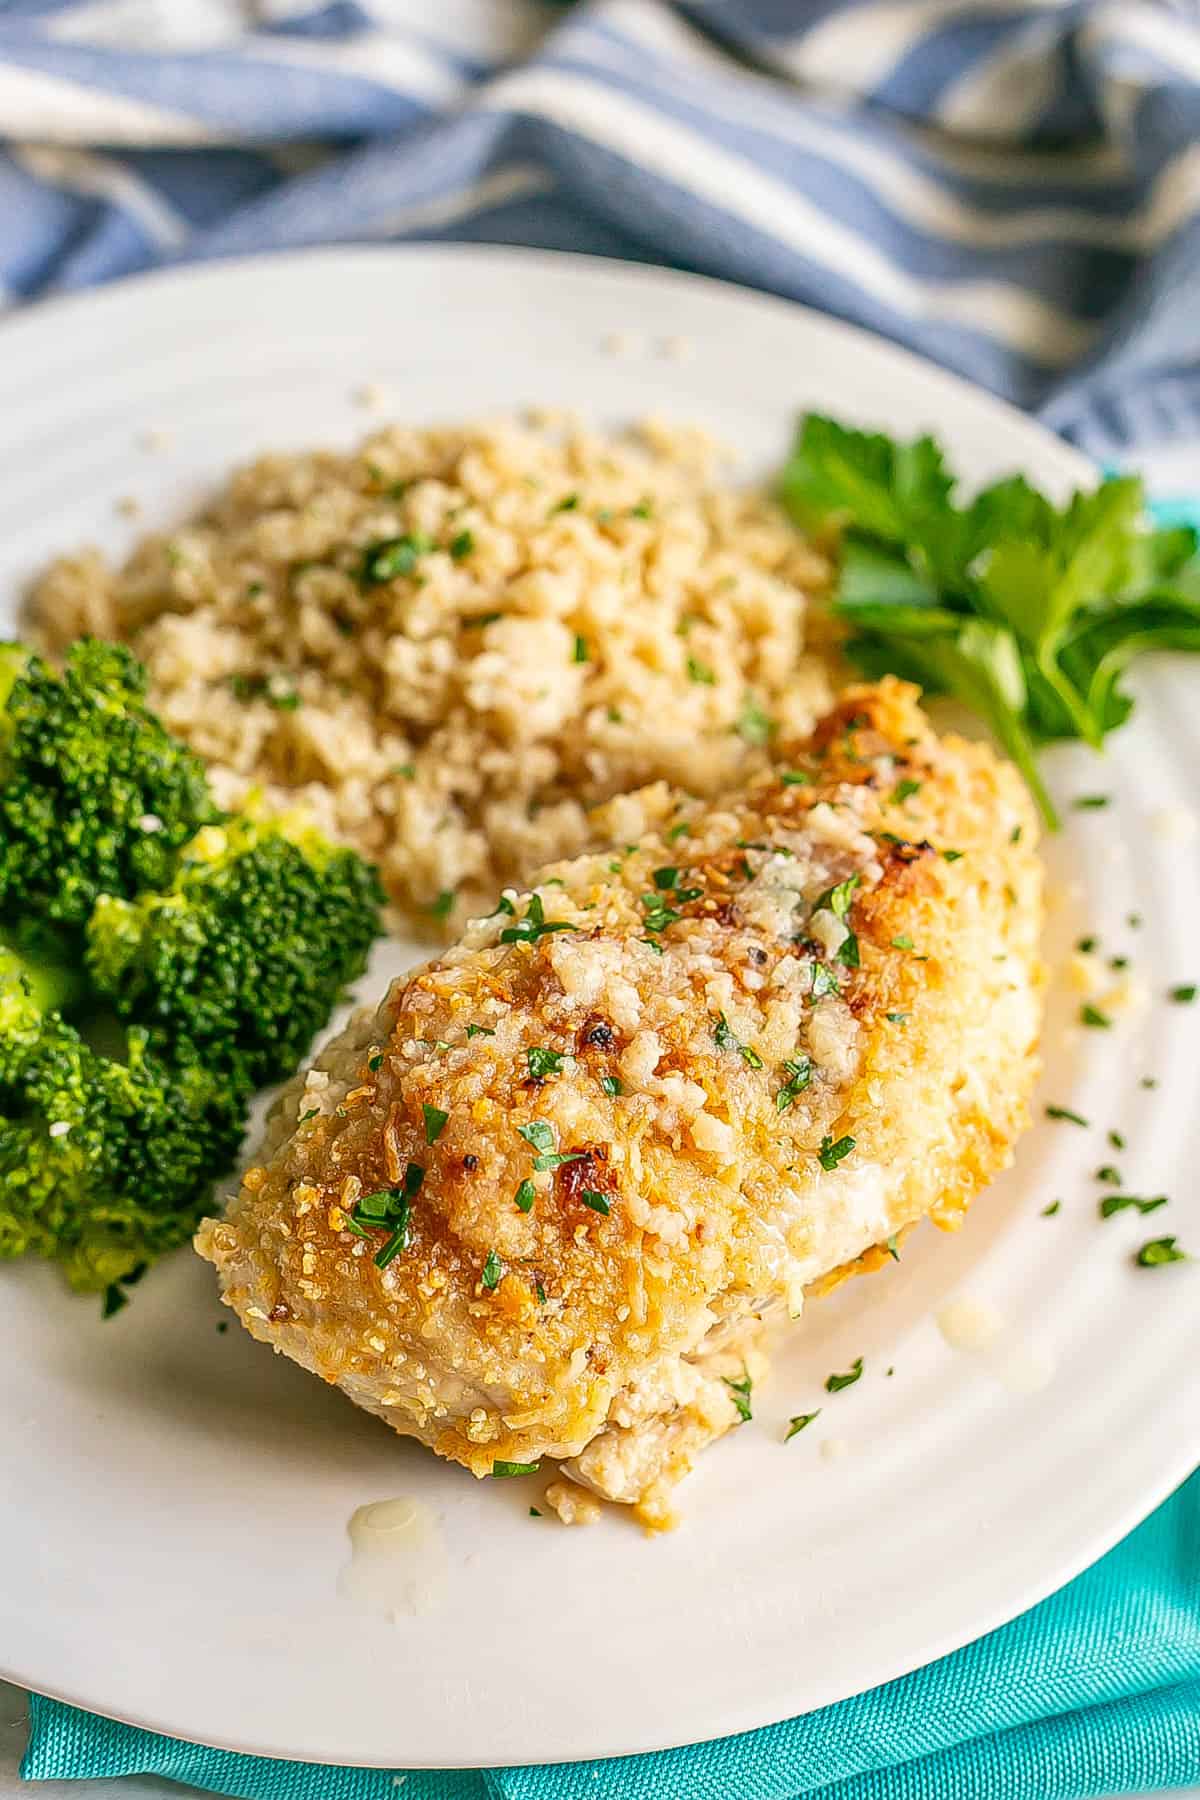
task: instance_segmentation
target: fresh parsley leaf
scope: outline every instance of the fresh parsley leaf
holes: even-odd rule
[[[744,1373],[740,1379],[723,1378],[742,1423],[749,1422],[752,1417],[751,1399],[752,1381],[748,1374]]]
[[[1122,1211],[1134,1209],[1142,1215],[1148,1214],[1168,1204],[1168,1196],[1162,1195],[1147,1199],[1131,1195],[1113,1194],[1104,1196],[1098,1207],[1101,1218],[1106,1219]]]
[[[536,1080],[545,1080],[548,1076],[562,1073],[564,1058],[563,1054],[543,1046],[529,1046],[526,1052],[527,1063],[530,1077]]]
[[[1051,1104],[1044,1107],[1047,1118],[1054,1120],[1068,1121],[1081,1127],[1088,1128],[1089,1120],[1069,1109],[1061,1106]]]
[[[367,587],[384,584],[398,577],[412,574],[420,557],[432,551],[435,547],[432,540],[423,533],[407,533],[397,537],[377,542],[369,546],[364,553],[359,579],[362,586]]]
[[[530,896],[524,916],[500,932],[499,940],[502,944],[535,943],[542,937],[555,932],[579,929],[570,921],[545,921],[544,904],[539,894],[535,893]]]
[[[1146,519],[1143,486],[1133,477],[1113,477],[1058,508],[1020,476],[998,481],[964,505],[955,497],[955,480],[938,445],[926,436],[909,443],[848,428],[819,414],[805,416],[778,485],[784,505],[805,525],[837,524],[842,530],[840,572],[833,605],[849,626],[848,654],[870,677],[895,672],[956,697],[985,719],[1024,774],[1049,825],[1058,822],[1036,766],[1036,747],[1054,738],[1080,738],[1096,747],[1129,716],[1133,702],[1120,685],[1129,663],[1155,648],[1200,650],[1200,539],[1190,527],[1153,528]]]
[[[1172,987],[1169,991],[1169,999],[1176,1004],[1191,1004],[1196,998],[1198,990],[1196,984],[1183,984]]]
[[[834,1141],[829,1133],[823,1137],[817,1155],[822,1168],[829,1173],[855,1149],[856,1140],[853,1136],[845,1135]]]
[[[1113,1020],[1102,1011],[1090,1003],[1084,1003],[1080,1009],[1080,1022],[1086,1026],[1104,1029],[1111,1029]]]
[[[515,1203],[519,1211],[527,1213],[532,1209],[536,1196],[536,1190],[533,1181],[527,1178],[519,1184],[514,1196]]]
[[[716,676],[711,668],[693,656],[688,656],[686,664],[687,676],[693,683],[710,686],[715,684]]]
[[[835,976],[825,963],[816,960],[813,964],[810,991],[810,998],[815,1002],[825,997],[839,995],[841,991]]]
[[[812,784],[813,777],[805,771],[797,770],[785,770],[780,773],[779,779],[784,786],[804,786]]]
[[[714,1037],[719,1049],[737,1051],[750,1068],[760,1069],[764,1066],[760,1054],[750,1046],[743,1044],[733,1032],[723,1012],[716,1015],[714,1022]]]
[[[503,1264],[494,1249],[489,1252],[480,1277],[482,1287],[488,1291],[494,1290],[498,1285],[503,1272]]]
[[[821,1408],[809,1413],[792,1416],[789,1421],[788,1429],[783,1440],[785,1443],[809,1426],[820,1414]]]
[[[1058,1214],[1061,1208],[1061,1200],[1056,1199],[1041,1210],[1041,1217],[1052,1217]]]
[[[782,1113],[788,1110],[799,1096],[811,1083],[813,1067],[810,1057],[802,1055],[784,1063],[783,1068],[788,1077],[787,1082],[778,1089],[775,1096],[776,1110]]]
[[[861,1378],[863,1371],[863,1358],[859,1355],[851,1366],[850,1370],[844,1373],[832,1373],[827,1377],[824,1385],[827,1392],[834,1393],[842,1390],[854,1384]]]
[[[607,1216],[610,1212],[610,1202],[604,1194],[596,1190],[586,1189],[580,1192],[580,1199],[583,1205],[599,1214]]]
[[[448,1112],[424,1103],[422,1107],[426,1144],[433,1145],[440,1136],[449,1118]]]
[[[759,747],[766,745],[776,728],[774,723],[749,694],[745,698],[735,728],[744,741],[752,746]]]
[[[540,1467],[540,1462],[528,1463],[498,1460],[493,1462],[492,1473],[493,1478],[511,1478],[537,1473]]]
[[[548,1121],[536,1119],[517,1127],[518,1134],[526,1140],[534,1150],[540,1153],[553,1152],[556,1141],[554,1129]]]
[[[899,804],[918,793],[923,785],[921,781],[909,778],[904,778],[898,782],[889,797],[890,803]]]
[[[478,1036],[495,1036],[494,1028],[488,1028],[472,1023],[467,1025],[466,1030],[466,1036],[468,1040]]]
[[[619,1078],[609,1075],[601,1076],[599,1084],[603,1092],[610,1097],[619,1097],[623,1092],[622,1084]]]
[[[1154,1267],[1176,1262],[1189,1260],[1188,1254],[1178,1247],[1177,1240],[1173,1235],[1155,1240],[1151,1240],[1142,1245],[1137,1252],[1134,1260],[1140,1267]]]

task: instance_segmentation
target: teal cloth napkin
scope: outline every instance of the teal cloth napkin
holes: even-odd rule
[[[38,1697],[31,1699],[31,1736],[21,1772],[28,1780],[152,1773],[246,1800],[786,1800],[819,1793],[822,1800],[1062,1800],[1200,1784],[1200,1476],[1198,1472],[1143,1524],[1078,1579],[1006,1626],[913,1674],[838,1704],[769,1728],[665,1753],[600,1762],[476,1771],[416,1771],[402,1772],[321,1767],[251,1758],[172,1740]]]

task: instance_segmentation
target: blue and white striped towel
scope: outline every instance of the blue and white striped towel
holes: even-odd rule
[[[348,239],[469,238],[597,251],[697,268],[805,300],[888,333],[1028,406],[1102,456],[1126,444],[1200,432],[1200,8],[1195,0],[699,0],[673,7],[660,0],[330,0],[0,0],[0,291],[13,301],[96,282],[159,262]]]

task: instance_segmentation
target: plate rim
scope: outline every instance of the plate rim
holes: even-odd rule
[[[620,287],[654,286],[709,291],[745,309],[798,320],[808,331],[844,352],[857,348],[920,379],[935,406],[939,398],[990,408],[1039,438],[1047,460],[1054,459],[1065,478],[1084,484],[1097,478],[1097,465],[1083,452],[1061,439],[1045,424],[989,390],[872,331],[797,301],[719,277],[604,256],[506,245],[419,241],[403,243],[324,245],[246,255],[175,261],[91,288],[54,295],[4,318],[0,342],[12,347],[20,337],[55,330],[75,312],[118,311],[174,289],[250,279],[286,265],[325,263],[342,267],[367,262],[515,265],[536,281],[540,272],[567,270]],[[954,1628],[932,1635],[933,1653],[915,1665],[906,1657],[887,1657],[853,1690],[779,1716],[774,1704],[746,1709],[713,1740],[665,1732],[618,1749],[553,1759],[566,1764],[657,1753],[738,1735],[811,1713],[905,1676],[975,1642],[1058,1591],[1127,1536],[1189,1476],[1200,1457],[1200,1421],[1195,1442],[1179,1440],[1176,1454],[1120,1517],[1095,1530],[1044,1580],[1028,1580],[1016,1595],[991,1607],[970,1636]],[[229,1753],[335,1767],[438,1769],[506,1767],[513,1763],[454,1757],[404,1762],[375,1757],[355,1761],[189,1733],[177,1725],[144,1718],[38,1682],[6,1666],[0,1677],[32,1692],[154,1734]]]

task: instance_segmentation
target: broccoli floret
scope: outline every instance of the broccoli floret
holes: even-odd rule
[[[57,971],[27,967],[13,950],[0,953],[0,1257],[34,1254],[59,1261],[73,1287],[87,1292],[107,1288],[190,1236],[203,1212],[215,1179],[230,1167],[243,1132],[244,1092],[194,1062],[172,1067],[148,1051],[145,1032],[130,1030],[125,1060],[102,1056],[61,1013],[44,1005],[62,989]]]
[[[61,679],[24,646],[0,645],[0,915],[49,921],[80,931],[101,892],[126,897],[170,881],[177,850],[216,814],[200,758],[168,734],[144,704],[145,672],[127,648],[84,638],[71,647]]]
[[[352,851],[335,847],[311,827],[291,818],[261,819],[248,812],[202,829],[180,853],[175,877],[167,891],[130,900],[105,896],[99,900],[87,931],[87,967],[94,986],[124,1019],[146,1027],[153,1044],[187,1045],[197,1060],[229,1071],[256,1088],[292,1074],[348,984],[361,973],[378,927],[382,895],[375,872]]]

